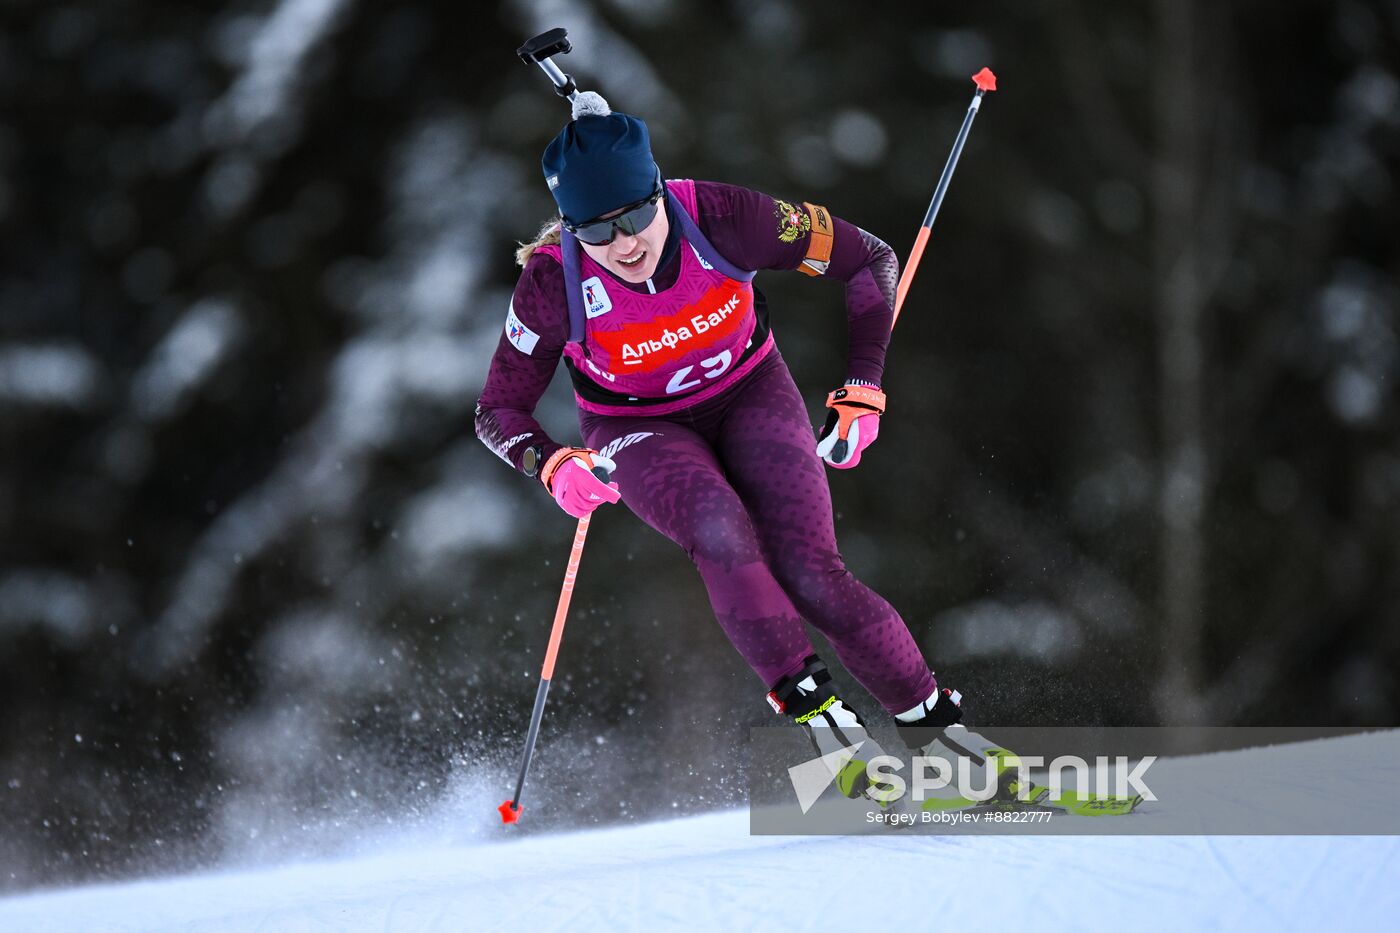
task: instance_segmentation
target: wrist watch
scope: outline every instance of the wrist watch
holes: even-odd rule
[[[536,477],[543,463],[542,446],[537,444],[527,447],[522,454],[522,468],[527,476]]]

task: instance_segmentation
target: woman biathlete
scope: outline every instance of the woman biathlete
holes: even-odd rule
[[[794,205],[745,188],[705,181],[664,180],[652,156],[646,126],[588,91],[575,99],[574,118],[547,146],[541,167],[561,214],[516,255],[523,268],[477,409],[476,434],[498,456],[542,484],[570,516],[581,517],[605,502],[623,501],[638,517],[682,547],[701,573],[716,617],[729,639],[768,688],[772,707],[805,725],[822,753],[847,745],[862,721],[833,691],[829,675],[802,626],[804,618],[822,632],[849,671],[902,726],[943,727],[961,719],[958,694],[940,689],[900,614],[847,570],[836,547],[831,500],[823,465],[850,469],[876,438],[885,401],[881,386],[899,263],[885,242],[813,204]],[[769,330],[765,300],[752,284],[756,270],[796,270],[845,284],[849,321],[848,379],[826,399],[831,415],[815,443],[804,404]],[[564,446],[550,439],[532,415],[562,356],[573,381],[584,447]],[[589,471],[600,464],[612,474],[606,484]]]

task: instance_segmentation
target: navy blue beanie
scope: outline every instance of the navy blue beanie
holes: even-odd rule
[[[543,173],[562,215],[571,223],[582,223],[629,204],[645,199],[655,191],[658,173],[650,148],[648,129],[640,119],[611,111],[604,99],[594,92],[580,92],[573,103],[573,119],[547,146],[542,159]]]

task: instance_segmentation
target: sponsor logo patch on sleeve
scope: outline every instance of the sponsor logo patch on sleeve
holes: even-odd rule
[[[507,317],[505,327],[505,333],[509,341],[521,352],[530,356],[539,340],[539,335],[523,324],[517,316],[514,310],[512,301]]]

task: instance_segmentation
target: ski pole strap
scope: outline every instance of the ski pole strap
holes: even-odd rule
[[[563,447],[554,452],[539,471],[540,480],[547,490],[552,494],[552,480],[556,472],[568,459],[576,457],[585,460],[590,469],[593,465],[591,455],[596,452],[588,448],[572,447]]]
[[[829,212],[822,206],[804,202],[803,206],[809,216],[810,230],[808,250],[798,269],[809,276],[820,276],[826,272],[830,261],[834,240],[834,227]]]
[[[863,408],[880,414],[884,414],[886,403],[886,394],[877,388],[859,384],[848,384],[830,393],[826,403],[828,407],[834,407],[838,404]]]

